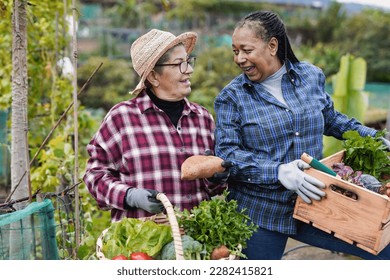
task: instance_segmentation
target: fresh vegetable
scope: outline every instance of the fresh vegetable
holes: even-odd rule
[[[221,245],[213,250],[210,257],[211,260],[217,260],[229,257],[230,253],[230,251],[225,245]]]
[[[343,180],[365,188],[372,191],[377,193],[384,194],[383,189],[382,183],[378,179],[373,176],[369,174],[364,174],[360,171],[354,171],[351,167],[346,165],[342,162],[338,163],[333,163],[332,168]],[[336,189],[338,188],[333,187],[334,190],[339,192],[352,198],[353,194],[346,190]]]
[[[132,260],[153,260],[153,258],[147,254],[143,252],[133,252],[132,254],[131,252],[129,259]]]
[[[364,137],[360,136],[357,131],[348,131],[343,134],[344,142],[344,146],[346,151],[344,161],[345,164],[349,166],[354,170],[362,171],[362,173],[369,174],[379,179],[381,178],[382,174],[390,174],[390,152],[387,151],[387,148],[379,138],[385,136],[386,130],[380,132],[379,131],[375,137],[368,136]]]
[[[241,243],[242,248],[246,248],[246,240],[249,239],[257,228],[250,220],[249,216],[245,214],[246,209],[238,210],[237,200],[227,200],[228,193],[225,189],[221,197],[214,197],[210,200],[204,200],[197,206],[190,210],[185,210],[177,214],[179,225],[183,226],[185,233],[206,246],[206,253],[205,259],[211,258],[209,257],[214,248],[224,245],[232,252],[244,258],[245,256],[238,247]]]
[[[382,187],[381,193],[388,196],[389,198],[390,196],[390,182],[387,183],[387,184]]]
[[[373,176],[368,174],[362,174],[360,179],[362,186],[366,188],[375,192],[380,193],[380,192],[382,185],[380,181]]]
[[[182,238],[182,242],[184,257],[187,260],[201,260],[202,256],[201,255],[206,253],[207,252],[203,251],[203,247],[201,243],[195,240],[191,237],[187,235],[183,235]],[[173,241],[164,246],[162,250],[161,257],[161,259],[166,260],[174,260],[176,259],[176,255],[174,243]]]
[[[125,260],[129,259],[125,256],[121,254],[116,256],[115,256],[111,259],[114,260]]]
[[[133,252],[143,252],[152,257],[156,256],[161,251],[162,247],[173,239],[171,229],[169,225],[162,224],[158,224],[152,221],[143,221],[133,218],[125,218],[118,222],[112,224],[108,229],[103,238],[103,244],[102,251],[106,258],[112,259],[111,258],[119,254],[128,255]]]
[[[210,155],[209,156],[201,155],[194,155],[186,159],[181,166],[181,180],[193,180],[201,178],[208,178],[212,177],[215,173],[220,172],[224,172],[226,168],[222,166],[223,160],[218,157]]]
[[[351,167],[346,165],[342,162],[338,163],[334,163],[332,167],[332,170],[336,172],[341,178],[342,179],[351,183],[358,185],[363,186],[361,180],[362,172],[360,171],[354,171]]]

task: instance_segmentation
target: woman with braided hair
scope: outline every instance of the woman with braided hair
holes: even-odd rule
[[[248,15],[238,22],[232,36],[232,45],[235,63],[241,68],[243,73],[232,80],[215,99],[216,125],[216,155],[233,163],[228,181],[229,199],[234,199],[238,202],[240,209],[246,209],[253,222],[260,226],[258,231],[251,237],[244,252],[250,259],[281,259],[289,237],[314,246],[333,251],[342,252],[366,259],[390,259],[390,245],[376,256],[309,225],[293,219],[293,211],[296,199],[299,195],[306,203],[321,199],[325,194],[323,190],[325,184],[302,171],[310,166],[301,160],[300,156],[305,152],[318,159],[322,159],[323,135],[332,136],[340,140],[344,131],[357,130],[361,136],[376,135],[377,131],[363,125],[357,120],[335,111],[331,98],[325,90],[325,77],[321,69],[309,63],[299,61],[292,50],[283,22],[275,13],[268,11],[258,11]]]

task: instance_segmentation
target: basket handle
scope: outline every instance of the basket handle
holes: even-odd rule
[[[184,257],[182,241],[179,227],[177,219],[172,205],[164,193],[158,193],[156,196],[157,199],[161,201],[166,210],[168,218],[172,231],[176,256],[176,260],[182,260],[186,259]]]

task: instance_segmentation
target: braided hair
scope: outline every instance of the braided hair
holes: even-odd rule
[[[255,32],[256,35],[264,41],[267,42],[274,36],[278,41],[278,46],[277,55],[281,62],[285,62],[288,60],[293,63],[299,62],[292,49],[287,35],[285,27],[283,22],[278,15],[272,12],[268,11],[257,11],[247,15],[243,18],[237,23],[236,28],[240,28],[246,26]]]

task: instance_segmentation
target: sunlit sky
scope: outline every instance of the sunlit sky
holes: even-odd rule
[[[388,8],[390,8],[390,0],[336,0],[339,2],[347,2],[351,3],[351,2],[355,3],[371,5],[380,6]]]

